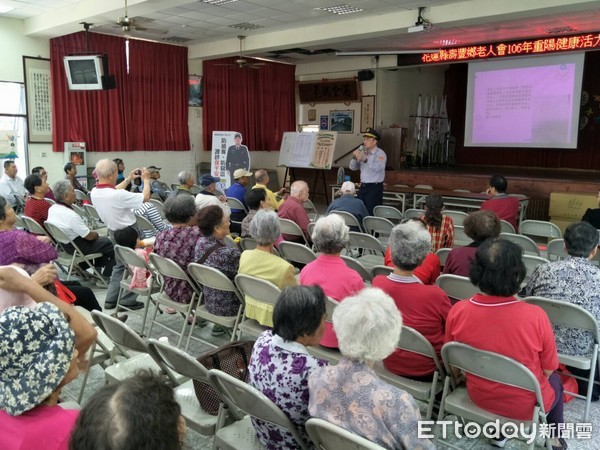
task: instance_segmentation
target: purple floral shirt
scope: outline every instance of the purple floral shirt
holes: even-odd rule
[[[240,257],[240,250],[227,246],[212,236],[205,237],[203,236],[198,239],[195,248],[195,255],[194,260],[197,262],[206,255],[207,252],[216,245],[218,245],[216,249],[212,250],[208,257],[204,260],[203,264],[219,270],[233,282],[238,270]],[[204,303],[209,313],[221,316],[236,316],[241,305],[235,293],[204,287],[203,290]]]
[[[51,244],[45,243],[36,238],[34,235],[22,230],[14,229],[0,232],[0,265],[19,264],[31,275],[43,265],[54,261],[58,256],[56,249]]]
[[[254,345],[249,367],[249,376],[248,383],[262,392],[280,408],[297,428],[305,443],[308,448],[315,448],[304,429],[305,422],[309,419],[308,406],[309,395],[308,386],[308,376],[315,368],[326,366],[327,362],[315,358],[308,354],[304,346],[296,342],[289,342],[267,330],[261,334]],[[256,419],[252,419],[259,440],[264,447],[271,450],[300,449],[291,433],[277,426]]]
[[[200,228],[194,226],[186,226],[182,227],[177,227],[159,232],[156,237],[154,248],[154,252],[160,256],[168,258],[174,261],[187,272],[187,268],[190,263],[194,261],[194,251],[196,243],[201,236]],[[176,280],[165,276],[165,292],[172,300],[182,303],[189,303],[192,297],[193,291],[190,285],[184,280]]]

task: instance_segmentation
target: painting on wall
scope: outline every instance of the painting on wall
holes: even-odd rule
[[[353,133],[354,123],[354,110],[331,110],[330,113],[330,130],[335,131],[339,133]]]

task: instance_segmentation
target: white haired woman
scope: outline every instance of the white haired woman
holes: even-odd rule
[[[365,285],[363,280],[357,272],[347,266],[340,256],[342,251],[347,245],[349,241],[349,228],[339,215],[328,215],[317,220],[312,236],[312,241],[320,253],[316,260],[311,262],[304,267],[300,273],[299,281],[301,285],[315,285],[320,286],[328,297],[340,301],[364,289]],[[326,347],[338,348],[337,340],[331,323],[326,322],[323,337],[320,344]]]
[[[410,394],[381,380],[373,369],[373,365],[392,353],[396,347],[402,329],[402,318],[392,299],[380,289],[368,288],[356,295],[348,298],[336,308],[333,314],[333,321],[343,357],[337,365],[315,368],[309,377],[309,412],[311,416],[323,419],[366,438],[389,449],[431,449],[435,448],[429,440],[417,438],[417,423],[421,419],[418,407]]]

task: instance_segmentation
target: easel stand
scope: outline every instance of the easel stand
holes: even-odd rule
[[[313,169],[316,173],[312,180],[312,186],[309,180],[305,180],[309,186],[310,190],[310,194],[313,198],[316,196],[325,196],[325,202],[329,205],[328,193],[326,179],[325,174],[325,170],[321,169]],[[296,177],[294,167],[286,167],[284,178],[284,186],[288,186],[288,181],[290,186],[297,179]],[[322,184],[323,192],[317,192],[317,187],[320,178]]]

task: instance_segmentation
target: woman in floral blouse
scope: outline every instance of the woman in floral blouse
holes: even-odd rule
[[[254,345],[249,367],[248,383],[262,392],[280,408],[297,428],[298,433],[302,436],[305,446],[314,448],[305,431],[304,426],[309,417],[308,410],[309,395],[307,381],[309,375],[313,370],[328,364],[308,354],[306,347],[312,345],[318,345],[323,333],[324,326],[326,298],[321,288],[316,286],[295,286],[283,290],[275,306],[273,314],[274,328],[262,333]],[[277,426],[252,418],[259,440],[264,447],[270,450],[301,449],[290,432]]]
[[[429,440],[417,438],[417,429],[420,413],[415,401],[410,394],[381,380],[373,370],[374,363],[383,359],[393,352],[399,339],[402,323],[401,316],[392,299],[380,289],[367,288],[355,296],[347,298],[335,308],[333,315],[333,323],[343,357],[337,365],[317,368],[310,374],[308,386],[310,394],[309,407],[310,415],[327,421],[360,435],[371,441],[389,449],[414,450],[436,448]]]
[[[168,258],[174,261],[187,272],[188,263],[194,262],[194,251],[196,243],[201,236],[201,231],[196,225],[196,207],[193,196],[177,196],[168,199],[163,206],[166,218],[174,227],[157,233],[154,248],[154,252],[160,256]],[[165,277],[165,293],[173,300],[180,303],[190,303],[193,291],[190,285],[184,280],[178,280]]]
[[[203,235],[198,240],[195,247],[195,262],[217,269],[233,281],[238,270],[240,255],[240,250],[224,245],[223,240],[230,232],[230,219],[220,206],[213,205],[202,208],[198,213],[198,226]],[[221,316],[236,316],[241,305],[235,293],[204,287],[203,292],[204,305],[209,313]],[[224,330],[217,326],[213,326],[213,335],[223,334]]]

